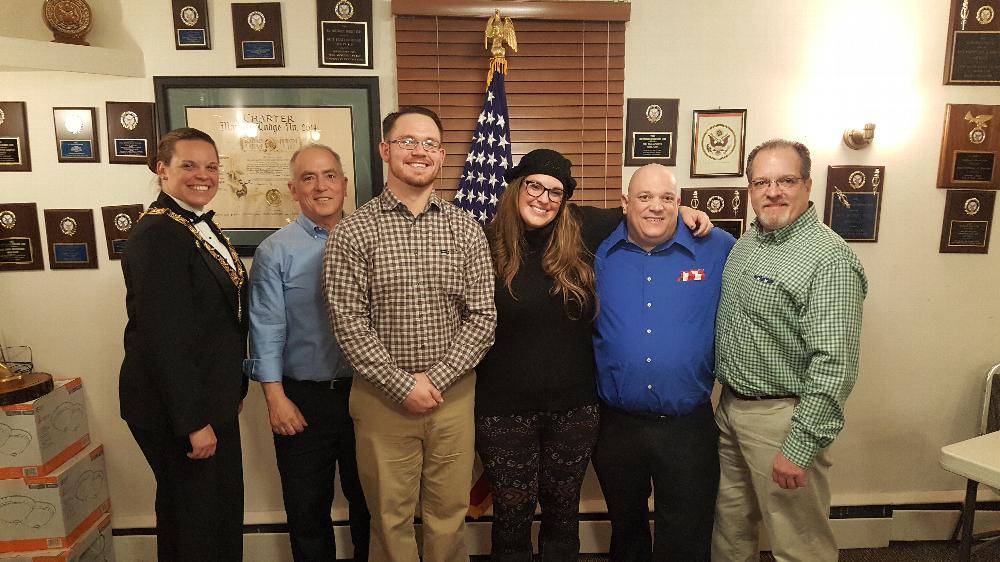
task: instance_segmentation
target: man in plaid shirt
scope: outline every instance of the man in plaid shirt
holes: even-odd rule
[[[868,288],[863,267],[843,239],[821,223],[809,198],[811,187],[809,150],[800,143],[777,139],[765,142],[749,153],[747,168],[751,204],[758,218],[736,244],[725,265],[716,328],[716,376],[725,387],[715,416],[721,432],[719,447],[721,474],[712,545],[714,562],[758,560],[757,528],[761,520],[767,528],[773,553],[778,560],[821,562],[838,560],[838,551],[828,520],[830,501],[828,474],[831,463],[828,448],[844,425],[843,407],[857,377],[863,302]]]
[[[493,342],[496,314],[493,299],[494,279],[489,251],[482,227],[458,207],[437,197],[433,186],[445,157],[440,119],[433,111],[420,107],[404,107],[384,118],[380,155],[388,165],[388,178],[384,191],[342,221],[329,240],[324,260],[324,281],[329,314],[337,340],[357,373],[350,397],[350,412],[355,424],[359,473],[371,516],[370,560],[413,562],[420,560],[411,522],[420,499],[424,561],[454,562],[468,559],[463,537],[474,455],[473,417],[475,376],[472,370]]]

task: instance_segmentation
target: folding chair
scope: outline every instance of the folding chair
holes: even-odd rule
[[[968,479],[965,499],[963,503],[961,515],[952,535],[952,541],[961,538],[960,561],[969,561],[973,552],[996,545],[995,541],[1000,538],[1000,530],[990,531],[976,534],[972,532],[976,507],[976,501],[979,482],[972,479]],[[987,373],[982,410],[980,418],[979,431],[980,436],[1000,430],[1000,363],[992,367]],[[978,541],[983,541],[973,549],[971,544]],[[1000,458],[1000,451],[997,451],[997,457]]]

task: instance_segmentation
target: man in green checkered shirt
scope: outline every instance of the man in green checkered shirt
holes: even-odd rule
[[[713,540],[713,562],[758,560],[757,530],[761,521],[767,527],[774,556],[779,560],[816,562],[837,561],[838,552],[828,519],[830,503],[828,472],[831,465],[828,448],[844,425],[843,408],[857,377],[862,310],[868,284],[861,264],[843,240],[820,221],[809,198],[812,186],[809,151],[803,144],[779,139],[766,142],[750,151],[747,166],[750,200],[757,219],[732,249],[725,268],[716,327],[716,375],[725,388],[715,417],[720,429],[720,481]]]

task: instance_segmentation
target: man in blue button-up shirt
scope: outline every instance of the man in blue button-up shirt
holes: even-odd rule
[[[693,238],[686,228],[677,228],[679,193],[674,175],[664,167],[653,163],[637,170],[630,180],[627,195],[622,197],[626,221],[599,246],[594,260],[600,306],[594,340],[602,412],[601,429],[593,460],[612,522],[611,559],[618,561],[682,560],[686,562],[709,561],[714,508],[719,478],[718,433],[710,405],[714,363],[714,328],[724,264],[735,239],[718,228],[703,238]],[[655,541],[649,533],[647,504],[653,482]]]
[[[243,367],[249,377],[260,382],[266,399],[285,505],[293,557],[296,562],[335,560],[336,550],[330,513],[334,495],[335,466],[339,463],[341,487],[348,501],[355,560],[368,560],[369,517],[357,471],[353,424],[347,407],[353,373],[335,340],[327,317],[321,279],[322,259],[328,235],[342,218],[347,185],[339,155],[325,145],[309,145],[293,154],[290,164],[292,178],[288,183],[292,198],[299,203],[301,213],[295,221],[274,233],[257,248],[250,276],[250,335],[251,357]]]

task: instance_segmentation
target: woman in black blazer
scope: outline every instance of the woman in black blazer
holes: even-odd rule
[[[122,258],[128,320],[124,335],[125,355],[121,370],[119,388],[121,413],[150,466],[157,482],[156,502],[159,561],[233,561],[242,559],[243,484],[238,416],[247,386],[240,369],[246,348],[246,273],[234,249],[203,210],[219,189],[219,156],[212,137],[198,129],[184,128],[167,133],[158,145],[155,167],[162,192],[138,221],[129,239]]]

